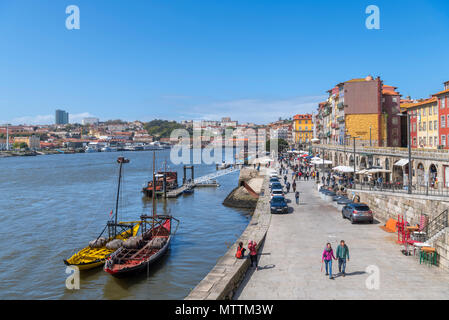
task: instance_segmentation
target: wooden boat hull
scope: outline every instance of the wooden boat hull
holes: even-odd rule
[[[68,259],[63,261],[68,266],[75,266],[79,268],[79,270],[86,270],[98,267],[103,265],[105,261],[110,255],[116,251],[116,250],[107,249],[105,246],[100,248],[91,248],[88,246],[73,255]],[[123,232],[115,238],[125,240],[131,236],[135,236],[139,230],[140,224],[133,227],[132,234],[128,230]],[[108,241],[113,240],[112,238]]]
[[[148,231],[152,236],[140,249],[127,249],[122,247],[115,252],[107,260],[104,266],[104,271],[116,277],[121,277],[131,275],[148,269],[153,264],[160,260],[167,251],[170,245],[172,236],[171,235],[171,220],[167,220],[157,228]],[[163,246],[159,249],[152,248],[150,245],[150,240],[157,238],[163,238],[167,240]]]
[[[115,271],[105,267],[104,270],[108,273],[115,277],[120,278],[133,275],[137,273],[144,272],[152,265],[158,262],[165,254],[168,250],[170,245],[171,238],[170,236],[163,248],[160,249],[157,253],[150,257],[148,261],[144,262],[133,267],[125,268],[122,269],[118,271]]]

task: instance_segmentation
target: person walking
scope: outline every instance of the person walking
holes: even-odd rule
[[[330,243],[327,243],[325,248],[322,254],[322,264],[324,260],[326,271],[326,276],[329,275],[329,279],[334,279],[332,275],[332,259],[336,260],[335,256],[334,255],[333,250]]]
[[[293,182],[292,186],[293,192],[296,192],[296,181],[293,180]]]
[[[286,186],[287,193],[289,193],[290,189],[290,182],[287,181]]]
[[[338,263],[339,273],[343,275],[344,278],[345,276],[346,262],[346,258],[349,262],[349,250],[344,240],[341,240],[336,252],[336,256],[338,260]]]
[[[284,175],[284,184],[286,184],[287,180],[287,175]]]
[[[254,263],[257,269],[258,268],[257,253],[257,244],[255,241],[251,240],[250,240],[248,244],[249,254],[250,254],[251,266],[252,268]]]
[[[299,191],[297,191],[296,190],[295,195],[296,204],[299,205]]]

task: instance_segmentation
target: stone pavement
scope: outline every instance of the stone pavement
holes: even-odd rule
[[[265,241],[259,252],[260,256],[259,263],[260,270],[249,269],[239,289],[234,294],[234,299],[440,299],[449,299],[449,274],[437,268],[419,264],[419,260],[412,256],[404,256],[400,251],[400,246],[395,243],[396,234],[387,233],[379,228],[381,224],[377,221],[373,224],[351,224],[348,219],[343,219],[341,213],[329,203],[321,199],[314,181],[301,181],[297,183],[297,189],[301,192],[300,204],[296,205],[292,190],[287,196],[291,208],[288,214],[272,215],[271,222]],[[330,280],[321,269],[321,255],[326,243],[330,241],[335,252],[340,239],[346,240],[350,253],[350,260],[347,264],[346,277],[338,276],[338,262],[333,260],[333,272],[336,276],[334,280]],[[377,273],[371,273],[377,268],[379,282],[373,281]],[[375,290],[375,282],[380,286]]]

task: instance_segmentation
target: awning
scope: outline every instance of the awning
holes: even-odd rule
[[[353,167],[345,166],[339,166],[332,168],[332,170],[345,173],[354,172],[354,168]]]
[[[402,167],[408,164],[409,160],[408,162],[408,159],[401,159],[395,163],[394,162],[394,166],[400,166]]]
[[[321,160],[313,160],[312,159],[311,164],[321,165],[325,164],[323,165],[326,165],[332,164],[332,161],[328,160],[324,160],[324,162],[321,158]]]

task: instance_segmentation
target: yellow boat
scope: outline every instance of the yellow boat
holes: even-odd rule
[[[81,270],[85,270],[101,266],[103,265],[107,257],[112,254],[116,250],[108,249],[104,246],[99,248],[91,248],[89,245],[78,252],[68,259],[63,262],[69,266],[77,266]],[[126,230],[114,237],[109,238],[107,242],[112,240],[117,239],[125,240],[132,236],[136,236],[139,230],[140,222],[134,226]],[[121,222],[118,224],[122,225],[126,224],[126,222]]]
[[[97,238],[98,241],[108,227],[108,235],[106,239],[105,245],[97,248],[93,248],[89,246],[86,247],[81,250],[68,259],[63,262],[69,266],[77,266],[81,270],[86,270],[103,265],[107,257],[117,250],[115,250],[106,248],[106,243],[116,239],[125,240],[132,236],[136,236],[139,230],[140,225],[140,221],[126,222],[117,222],[119,198],[122,174],[122,165],[130,162],[123,157],[119,157],[117,161],[119,164],[119,175],[117,192],[116,205],[114,217],[114,220],[108,221],[106,226]]]

